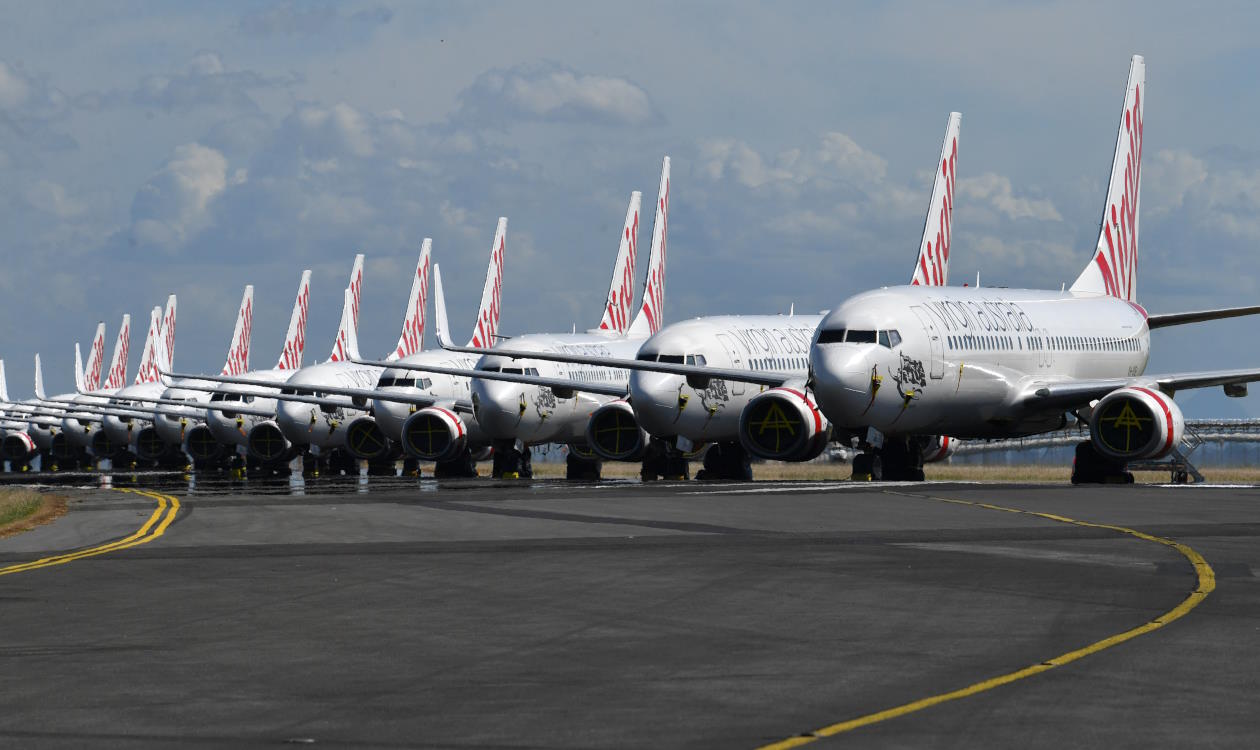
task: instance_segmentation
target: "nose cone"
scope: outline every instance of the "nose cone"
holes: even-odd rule
[[[641,427],[654,436],[665,437],[678,434],[678,420],[680,415],[679,400],[680,393],[686,381],[682,376],[646,371],[633,371],[630,376],[629,385],[634,413]]]
[[[124,422],[122,417],[114,415],[105,415],[102,428],[112,443],[125,446],[129,444],[132,432],[132,426],[136,424],[136,419],[127,416],[128,422]]]
[[[296,445],[306,445],[310,443],[312,428],[320,423],[318,412],[319,406],[298,402],[280,401],[277,408],[277,423],[285,437]]]
[[[409,404],[387,401],[374,401],[373,405],[376,422],[386,436],[395,441],[400,441],[402,434],[402,425],[406,418],[412,413],[413,407]]]
[[[872,377],[879,375],[874,368],[874,349],[871,345],[829,344],[811,346],[810,359],[815,381],[815,394],[818,405],[830,421],[842,427],[859,427],[866,423],[862,419],[873,402],[878,385],[882,383]]]
[[[475,415],[481,429],[493,439],[503,439],[516,438],[522,420],[523,412],[521,408],[523,387],[519,384],[473,378],[471,386]],[[527,403],[524,413],[528,413]]]
[[[241,432],[245,427],[243,418],[238,425],[238,415],[228,416],[223,412],[216,410],[208,410],[205,417],[205,421],[213,436],[221,442],[228,444],[243,444],[245,435]]]

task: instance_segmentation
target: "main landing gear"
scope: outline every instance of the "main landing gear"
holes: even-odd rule
[[[641,480],[652,481],[659,479],[674,480],[686,480],[690,478],[689,463],[685,453],[678,448],[675,441],[652,437],[645,451],[641,467]]]
[[[1134,482],[1134,475],[1128,471],[1125,463],[1112,460],[1100,455],[1093,449],[1092,441],[1086,440],[1076,445],[1071,477],[1072,484],[1130,484]]]
[[[601,479],[602,467],[602,461],[592,452],[581,447],[570,445],[566,456],[566,480],[597,481]]]
[[[696,474],[696,480],[752,481],[753,477],[748,453],[739,442],[724,442],[711,445],[705,453],[703,461],[703,469]]]
[[[511,479],[520,478],[528,479],[533,477],[531,452],[528,447],[511,439],[502,439],[494,441],[492,477],[498,479],[507,478]]]
[[[447,461],[443,461],[435,463],[434,478],[474,478],[478,476],[475,462],[470,449],[465,447],[459,456]],[[419,471],[418,464],[415,471]]]
[[[853,459],[851,479],[855,481],[923,481],[925,477],[923,466],[923,443],[921,438],[910,436],[884,437],[882,446],[878,447],[868,446]]]

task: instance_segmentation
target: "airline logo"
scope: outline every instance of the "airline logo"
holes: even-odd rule
[[[349,300],[349,319],[348,324],[353,327],[357,335],[362,284],[362,268],[361,263],[356,263],[354,274],[348,289],[350,295]],[[345,361],[349,358],[347,352],[348,340],[347,321],[343,318],[343,325],[339,328],[331,356],[330,361]]]
[[[128,363],[130,339],[130,317],[125,315],[116,344],[114,356],[103,387],[107,389],[117,389],[123,387],[126,378],[125,373]]]
[[[158,378],[154,362],[155,352],[155,343],[159,334],[158,329],[160,314],[155,307],[154,314],[151,318],[151,322],[144,350],[134,383],[139,384],[153,382]]]
[[[276,370],[295,370],[301,367],[305,341],[305,336],[309,303],[309,271],[304,276],[295,304],[290,326]]]
[[[941,157],[939,170],[934,183],[933,195],[917,264],[911,284],[919,285],[944,286],[947,282],[948,264],[952,235],[952,212],[955,187],[959,118],[951,114],[946,145]]]
[[[93,340],[88,359],[87,370],[85,377],[85,389],[90,390],[98,390],[103,364],[104,342],[104,332],[103,327],[98,328],[97,335]]]
[[[1134,87],[1133,105],[1125,110],[1122,128],[1122,141],[1125,145],[1122,190],[1118,196],[1108,194],[1109,202],[1104,215],[1104,226],[1094,261],[1100,271],[1107,293],[1130,301],[1134,300],[1138,246],[1138,211],[1143,131],[1143,119],[1140,90],[1141,84]]]
[[[232,348],[229,350],[226,362],[221,374],[227,376],[236,376],[248,371],[248,365],[252,328],[252,294],[245,299],[239,314],[236,330],[238,334],[234,339]]]
[[[168,302],[162,327],[164,346],[165,361],[161,363],[163,368],[169,370],[173,365],[176,313],[176,309],[173,296]],[[154,382],[158,379],[155,362]]]
[[[651,334],[657,333],[662,325],[665,279],[664,275],[666,256],[670,178],[666,177],[664,181],[664,189],[658,199],[658,211],[661,217],[660,238],[659,245],[660,249],[659,258],[651,258],[654,262],[648,271],[641,312],[646,316]]]
[[[405,357],[420,350],[422,345],[425,322],[425,310],[428,294],[430,256],[425,252],[416,270],[416,278],[413,282],[418,293],[413,297],[413,304],[404,321],[399,343],[394,353],[397,358]]]
[[[631,203],[620,244],[617,267],[613,270],[615,275],[610,289],[605,312],[599,328],[624,333],[630,324],[630,319],[633,303],[639,222],[640,193],[636,192],[632,196]]]
[[[475,348],[489,348],[493,345],[499,324],[505,238],[503,230],[496,233],[498,241],[491,253],[490,270],[487,280],[487,294],[483,294],[482,306],[479,311],[476,329],[469,345]],[[501,222],[500,227],[505,229],[505,222]]]

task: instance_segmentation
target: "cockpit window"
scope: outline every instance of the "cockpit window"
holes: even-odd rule
[[[692,355],[688,354],[686,358],[685,364],[689,365],[706,366],[707,362],[704,355]]]
[[[663,363],[682,364],[686,363],[683,355],[669,355],[663,354],[659,356],[658,361]]]
[[[844,341],[846,331],[843,328],[820,331],[818,341],[819,344],[840,343]]]
[[[657,359],[657,355],[653,354],[645,353],[640,353],[636,355],[636,359],[640,361],[651,362],[655,362]]]
[[[501,367],[493,365],[487,365],[480,368],[478,368],[482,371],[489,372],[499,372]]]
[[[898,330],[889,330],[887,333],[890,348],[898,347],[902,340]]]
[[[515,367],[517,368],[507,367],[503,367],[501,371],[504,373],[515,374],[525,374],[523,368]]]
[[[859,330],[849,329],[845,339],[846,343],[866,343],[873,344],[877,343],[876,331],[872,330]]]

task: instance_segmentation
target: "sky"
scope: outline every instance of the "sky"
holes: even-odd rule
[[[41,351],[49,393],[72,390],[73,342],[87,344],[98,320],[106,321],[109,350],[123,312],[133,315],[132,374],[151,307],[178,293],[177,370],[208,373],[222,366],[242,287],[256,285],[252,365],[270,368],[278,355],[301,269],[313,269],[307,359],[328,357],[353,254],[367,254],[359,346],[368,357],[394,348],[421,239],[432,236],[456,336],[472,326],[497,216],[508,216],[502,333],[581,330],[598,324],[631,190],[653,205],[663,155],[673,158],[665,320],[709,314],[820,311],[868,288],[909,282],[923,226],[933,170],[949,111],[962,111],[950,283],[1057,289],[1083,269],[1095,243],[1130,56],[1144,54],[1148,68],[1137,298],[1152,313],[1260,303],[1255,257],[1260,246],[1260,41],[1260,5],[1224,2],[1205,12],[1184,3],[751,3],[379,2],[347,3],[0,2],[0,320],[0,348],[12,397],[29,396],[32,357]],[[1260,365],[1253,318],[1156,331],[1149,373]],[[1260,395],[1228,400],[1216,389],[1177,395],[1188,418],[1260,416]],[[651,220],[646,210],[639,242],[645,267]]]

